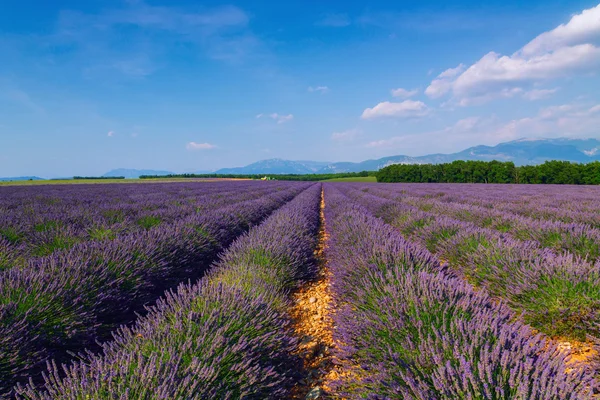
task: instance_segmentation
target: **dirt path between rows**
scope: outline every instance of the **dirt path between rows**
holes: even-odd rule
[[[324,194],[322,190],[320,206],[320,229],[318,235],[318,243],[314,253],[317,261],[318,271],[314,279],[308,282],[293,294],[293,304],[290,314],[294,320],[293,329],[300,342],[297,352],[303,360],[306,377],[295,386],[292,392],[291,399],[316,399],[328,397],[329,388],[326,383],[330,379],[335,366],[333,361],[332,350],[334,346],[333,333],[334,326],[332,317],[335,307],[331,293],[331,276],[328,270],[324,254],[327,243],[328,236],[325,229],[324,209],[325,205]]]

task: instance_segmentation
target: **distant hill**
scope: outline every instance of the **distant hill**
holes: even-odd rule
[[[521,139],[492,146],[475,146],[456,153],[446,154],[434,154],[416,157],[404,155],[389,156],[383,158],[356,163],[350,162],[338,162],[332,163],[308,161],[294,161],[279,159],[270,159],[257,162],[244,167],[219,169],[216,174],[297,174],[354,172],[378,170],[386,166],[394,164],[434,164],[450,162],[457,160],[474,160],[489,161],[493,160],[506,161],[512,161],[517,165],[530,165],[539,164],[549,160],[562,160],[582,163],[591,161],[600,160],[600,141],[595,139],[561,139]]]
[[[352,162],[337,162],[295,161],[276,158],[259,161],[242,167],[225,168],[214,171],[199,171],[196,173],[236,174],[295,174],[336,173],[370,171],[374,171],[393,164],[434,164],[451,162],[456,160],[505,161],[511,161],[518,165],[536,165],[548,160],[562,160],[581,163],[600,160],[600,140],[594,139],[574,139],[560,138],[558,139],[521,139],[503,143],[493,146],[475,146],[456,153],[444,154],[433,154],[422,156],[395,155],[373,160],[368,160],[356,163]],[[173,173],[166,171],[123,169],[114,169],[103,176],[107,177],[124,176],[128,178],[137,178],[141,175],[167,175]]]
[[[562,139],[523,139],[502,143],[495,146],[486,146],[482,145],[468,148],[460,152],[448,154],[436,154],[414,157],[403,155],[392,156],[374,160],[369,160],[358,163],[351,163],[345,162],[333,163],[317,172],[321,173],[344,172],[359,172],[365,170],[378,170],[386,166],[394,164],[434,164],[451,162],[457,160],[472,160],[489,161],[493,160],[504,161],[511,161],[518,165],[531,165],[540,164],[548,160],[561,160],[581,163],[600,160],[600,141],[595,139]]]
[[[24,176],[20,177],[8,177],[0,178],[0,181],[17,181],[36,180],[44,180],[44,178],[42,178],[35,176]]]
[[[305,161],[292,161],[274,158],[257,162],[244,167],[219,169],[214,173],[219,174],[309,174],[314,173],[331,164],[327,162]]]
[[[134,178],[138,178],[142,175],[159,175],[157,176],[173,174],[173,172],[166,171],[152,170],[123,169],[115,169],[110,171],[103,175],[103,177],[124,177],[130,179]]]

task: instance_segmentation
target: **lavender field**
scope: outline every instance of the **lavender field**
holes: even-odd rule
[[[590,186],[331,183],[260,181],[146,183],[142,184],[60,185],[0,187],[0,399],[273,399],[322,398],[379,399],[592,399],[598,393],[600,329],[600,191]]]

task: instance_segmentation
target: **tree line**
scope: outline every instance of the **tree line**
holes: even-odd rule
[[[577,185],[582,184],[595,185],[600,184],[600,162],[596,161],[588,163],[574,163],[567,161],[548,161],[539,165],[533,165],[517,166],[512,162],[488,161],[464,161],[458,160],[450,163],[436,164],[396,164],[385,167],[378,171],[376,175],[378,182],[405,182],[438,183],[504,183],[527,184],[572,184]]]
[[[125,177],[123,176],[108,177],[102,176],[74,176],[73,179],[76,180],[108,180],[121,179],[125,179]]]
[[[185,174],[155,175],[144,175],[140,176],[140,179],[153,179],[176,178],[220,178],[253,179],[260,179],[267,177],[275,180],[298,181],[317,181],[340,178],[341,178],[376,176],[376,171],[361,171],[363,172],[340,173],[318,174]]]

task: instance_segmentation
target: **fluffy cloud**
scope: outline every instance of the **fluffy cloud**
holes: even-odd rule
[[[339,132],[334,132],[331,137],[331,140],[338,142],[346,142],[353,141],[357,137],[360,135],[361,131],[357,129],[350,129],[345,131]]]
[[[557,49],[583,43],[589,43],[600,38],[600,4],[594,8],[585,10],[580,14],[573,16],[567,24],[562,24],[551,31],[543,33],[534,39],[521,49],[521,54],[525,56],[530,56],[547,53]]]
[[[187,151],[188,150],[208,150],[216,148],[218,146],[208,143],[203,143],[189,142],[186,146]]]
[[[374,107],[365,109],[361,117],[363,119],[370,119],[384,117],[396,117],[400,118],[421,117],[426,115],[429,111],[427,107],[423,102],[419,101],[406,100],[398,103],[392,102],[383,102],[378,104]]]
[[[479,61],[467,68],[462,65],[444,72],[431,82],[425,93],[432,98],[438,98],[450,93],[456,102],[462,105],[477,103],[500,97],[508,97],[523,92],[524,88],[538,82],[585,73],[594,72],[600,70],[600,48],[594,44],[600,39],[600,5],[594,8],[585,10],[580,14],[573,16],[569,22],[538,36],[514,54],[509,56],[491,52],[482,57]],[[535,92],[529,97],[537,97]]]
[[[409,98],[417,94],[419,90],[415,89],[411,90],[407,90],[402,88],[398,88],[396,89],[392,89],[391,92],[392,96],[396,97],[405,98]]]
[[[256,116],[257,120],[261,118],[266,117],[270,118],[274,120],[279,124],[285,123],[290,121],[294,118],[292,114],[285,115],[277,114],[279,113],[263,114],[261,113]]]
[[[326,86],[321,86],[313,87],[311,86],[307,88],[309,92],[319,92],[323,94],[327,93],[331,90]]]
[[[431,83],[425,90],[425,94],[432,98],[437,98],[442,96],[448,92],[451,89],[454,78],[460,75],[464,71],[466,67],[463,63],[457,66],[457,67],[448,69],[443,72],[434,80]]]

